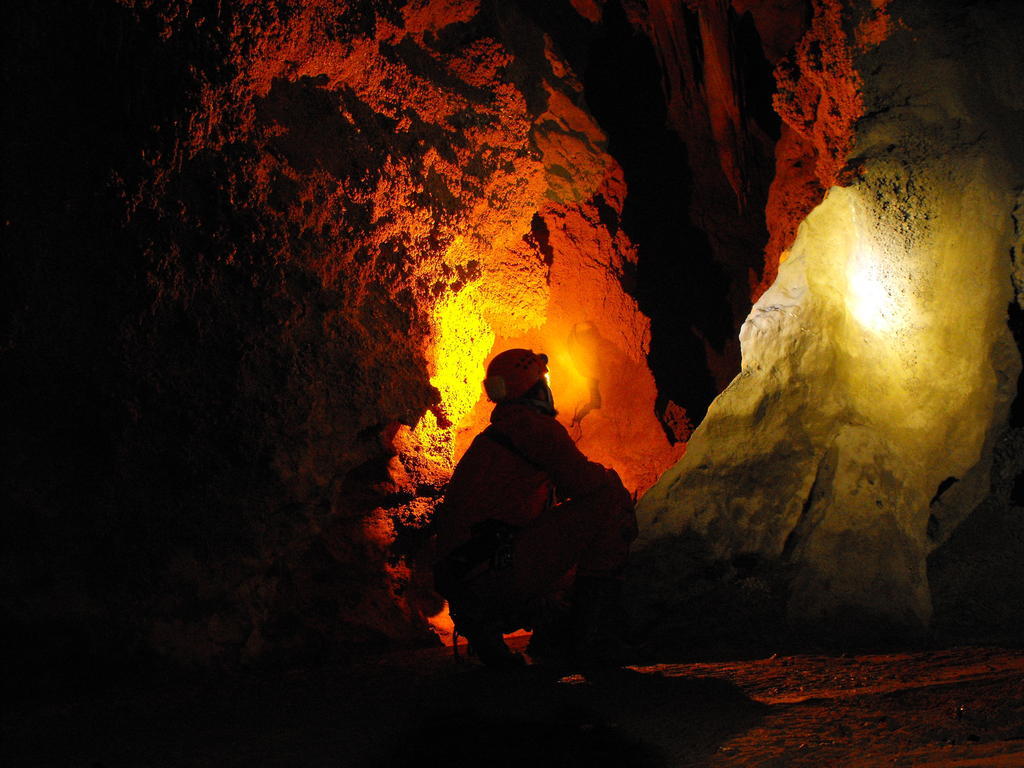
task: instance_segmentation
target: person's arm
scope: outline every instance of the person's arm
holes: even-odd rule
[[[559,497],[566,498],[588,494],[609,485],[617,486],[625,497],[630,497],[616,472],[588,459],[576,446],[568,432],[556,419],[544,415],[527,420],[512,438],[524,455],[547,471],[552,479]]]

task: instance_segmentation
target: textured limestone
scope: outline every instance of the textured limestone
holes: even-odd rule
[[[925,559],[988,493],[993,444],[1006,423],[1020,368],[1020,357],[1007,326],[1006,306],[1013,298],[1007,253],[1013,242],[1013,209],[1024,172],[1024,153],[1013,132],[1021,130],[1020,81],[980,79],[964,54],[975,41],[992,37],[983,61],[994,63],[1013,59],[1014,45],[996,14],[979,7],[963,17],[910,3],[892,4],[908,25],[859,59],[866,115],[858,125],[852,160],[861,173],[848,187],[834,187],[803,223],[773,286],[756,302],[741,331],[743,371],[717,399],[689,443],[687,454],[640,502],[642,544],[661,570],[672,571],[672,539],[697,538],[702,558],[723,563],[751,557],[777,575],[790,622],[858,634],[925,627],[932,614]]]
[[[779,20],[787,15],[753,2],[752,9],[760,29],[765,29],[767,49],[778,51],[773,58],[777,88],[773,98],[773,107],[783,120],[781,136],[775,147],[775,174],[768,192],[765,215],[770,237],[765,247],[763,275],[751,294],[756,301],[774,281],[784,252],[792,245],[799,224],[822,199],[826,189],[837,183],[847,155],[854,142],[854,123],[862,113],[863,105],[858,76],[853,63],[855,53],[884,39],[888,26],[879,27],[876,39],[850,39],[844,28],[844,3],[839,0],[813,0],[811,17],[806,32],[798,21],[802,8],[788,6],[789,26],[779,29]],[[883,1],[864,19],[888,18]],[[779,38],[787,41],[790,46],[778,46]]]
[[[644,489],[679,455],[654,417],[655,382],[645,363],[650,325],[623,287],[623,275],[635,269],[636,249],[620,225],[626,187],[572,67],[526,5],[468,0],[236,2],[107,0],[68,10],[60,3],[16,3],[12,13],[20,99],[16,151],[4,157],[19,196],[10,208],[12,323],[4,342],[11,368],[20,371],[9,440],[16,530],[4,538],[29,542],[4,560],[3,611],[41,653],[60,658],[65,643],[90,652],[157,654],[183,664],[222,666],[327,657],[361,646],[432,640],[425,616],[437,611],[424,529],[446,482],[458,447],[486,417],[480,383],[494,345],[529,343],[558,357],[553,388],[583,447],[617,467],[632,488]],[[601,391],[602,407],[585,412],[592,380]]]
[[[746,13],[752,13],[769,61],[814,84],[780,95],[787,117],[768,203],[768,265],[784,251],[852,138],[844,53],[824,45],[843,19],[834,0],[814,0],[813,37],[792,48],[805,23],[804,2],[791,0],[686,3],[427,0],[139,1],[13,0],[5,6],[14,140],[4,147],[5,333],[6,397],[2,614],[13,635],[38,662],[19,667],[29,675],[92,670],[100,657],[122,667],[154,652],[182,664],[296,663],[392,642],[428,642],[423,616],[440,608],[430,589],[423,530],[459,449],[487,415],[478,384],[491,349],[516,343],[552,352],[553,383],[564,420],[589,455],[617,467],[631,488],[644,489],[679,454],[655,420],[652,339],[686,339],[695,365],[715,373],[700,402],[736,371],[738,340],[717,337],[749,308],[748,270],[758,268],[766,233],[760,210],[772,164],[768,69]],[[933,467],[932,489],[907,489],[885,474],[908,455],[879,425],[904,401],[855,392],[851,383],[878,346],[833,334],[843,323],[823,299],[832,290],[808,264],[849,249],[838,233],[834,243],[800,246],[773,301],[804,309],[828,334],[800,330],[783,310],[761,313],[768,341],[744,338],[764,369],[745,395],[742,376],[704,430],[729,453],[701,480],[716,505],[703,524],[727,573],[754,574],[726,609],[742,616],[773,599],[778,583],[760,578],[761,556],[817,563],[842,540],[851,557],[885,559],[868,544],[884,541],[888,560],[917,566],[921,551],[949,534],[984,484],[985,460],[951,484],[944,473],[962,470],[985,428],[964,424],[942,437],[956,467]],[[882,61],[894,82],[866,94],[877,146],[864,148],[870,171],[857,196],[836,195],[809,226],[846,232],[849,210],[870,211],[863,193],[909,187],[903,156],[915,146],[959,146],[960,179],[912,178],[945,219],[952,215],[931,182],[967,186],[999,171],[974,162],[999,135],[1010,145],[1019,108],[1019,58],[983,59],[978,91],[992,115],[972,156],[977,105],[940,103],[919,132],[886,122],[935,97],[898,91],[901,68]],[[848,494],[850,468],[862,465],[886,489],[880,529],[866,528],[864,509],[843,528],[830,512]],[[805,614],[829,606],[828,571],[799,574]],[[851,43],[861,50],[891,26],[877,1]],[[663,398],[656,407],[678,439],[688,437],[694,414]],[[633,235],[646,218],[648,236],[668,257],[649,273]],[[661,289],[644,307],[662,322],[655,335],[631,296],[643,277]],[[687,575],[670,556],[654,582],[664,596]],[[1014,25],[985,22],[998,50],[1010,49]],[[951,356],[989,321],[975,317],[971,331],[946,334]],[[944,116],[965,118],[962,133],[929,138]],[[777,521],[758,506],[767,487],[783,500]],[[900,611],[921,614],[920,594],[909,587]],[[919,499],[930,504],[925,545],[920,540]],[[731,597],[711,589],[702,598],[709,612]],[[1021,291],[1020,193],[1014,254]],[[952,296],[953,314],[971,318],[971,301]],[[839,585],[856,598],[871,575]],[[683,532],[694,561],[707,546]],[[970,373],[978,358],[967,343],[961,368]],[[812,384],[838,370],[840,389]],[[900,141],[890,169],[887,131]],[[936,385],[929,398],[958,402]],[[985,208],[974,192],[963,212]],[[605,91],[591,87],[602,66]]]

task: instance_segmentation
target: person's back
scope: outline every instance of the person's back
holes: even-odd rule
[[[632,501],[615,472],[586,459],[557,419],[545,378],[547,358],[527,350],[508,350],[492,360],[484,386],[496,404],[489,427],[476,437],[455,470],[444,501],[436,516],[438,559],[435,573],[438,591],[448,599],[457,630],[468,638],[486,664],[516,663],[501,639],[501,633],[532,621],[529,614],[576,570],[577,598],[598,583],[604,593],[616,584],[636,530]]]
[[[438,553],[443,556],[468,538],[472,526],[492,518],[519,528],[535,522],[551,504],[554,497],[565,500],[617,482],[617,478],[601,465],[590,461],[578,450],[564,427],[553,417],[522,403],[498,403],[492,414],[490,427],[476,437],[457,467],[449,484],[444,506],[437,518]]]

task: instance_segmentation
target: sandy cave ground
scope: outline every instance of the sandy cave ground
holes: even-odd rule
[[[865,655],[795,655],[746,660],[637,666],[580,675],[533,666],[513,674],[493,673],[473,661],[456,663],[446,648],[396,653],[321,672],[248,675],[194,684],[181,679],[71,699],[43,700],[4,715],[4,765],[17,766],[331,766],[1024,766],[1024,650],[983,647]]]

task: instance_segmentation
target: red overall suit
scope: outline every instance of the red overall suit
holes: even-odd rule
[[[575,567],[577,578],[615,576],[625,564],[630,542],[638,535],[632,500],[615,471],[587,459],[578,449],[565,429],[554,417],[521,402],[499,402],[492,412],[490,428],[477,436],[455,469],[445,499],[436,516],[437,550],[439,563],[471,539],[474,526],[490,519],[512,526],[510,566],[503,572],[486,562],[476,567],[460,600],[447,593],[460,632],[459,612],[465,607],[468,613],[486,610],[501,616],[505,633],[515,628],[515,619],[531,602],[557,591]]]

